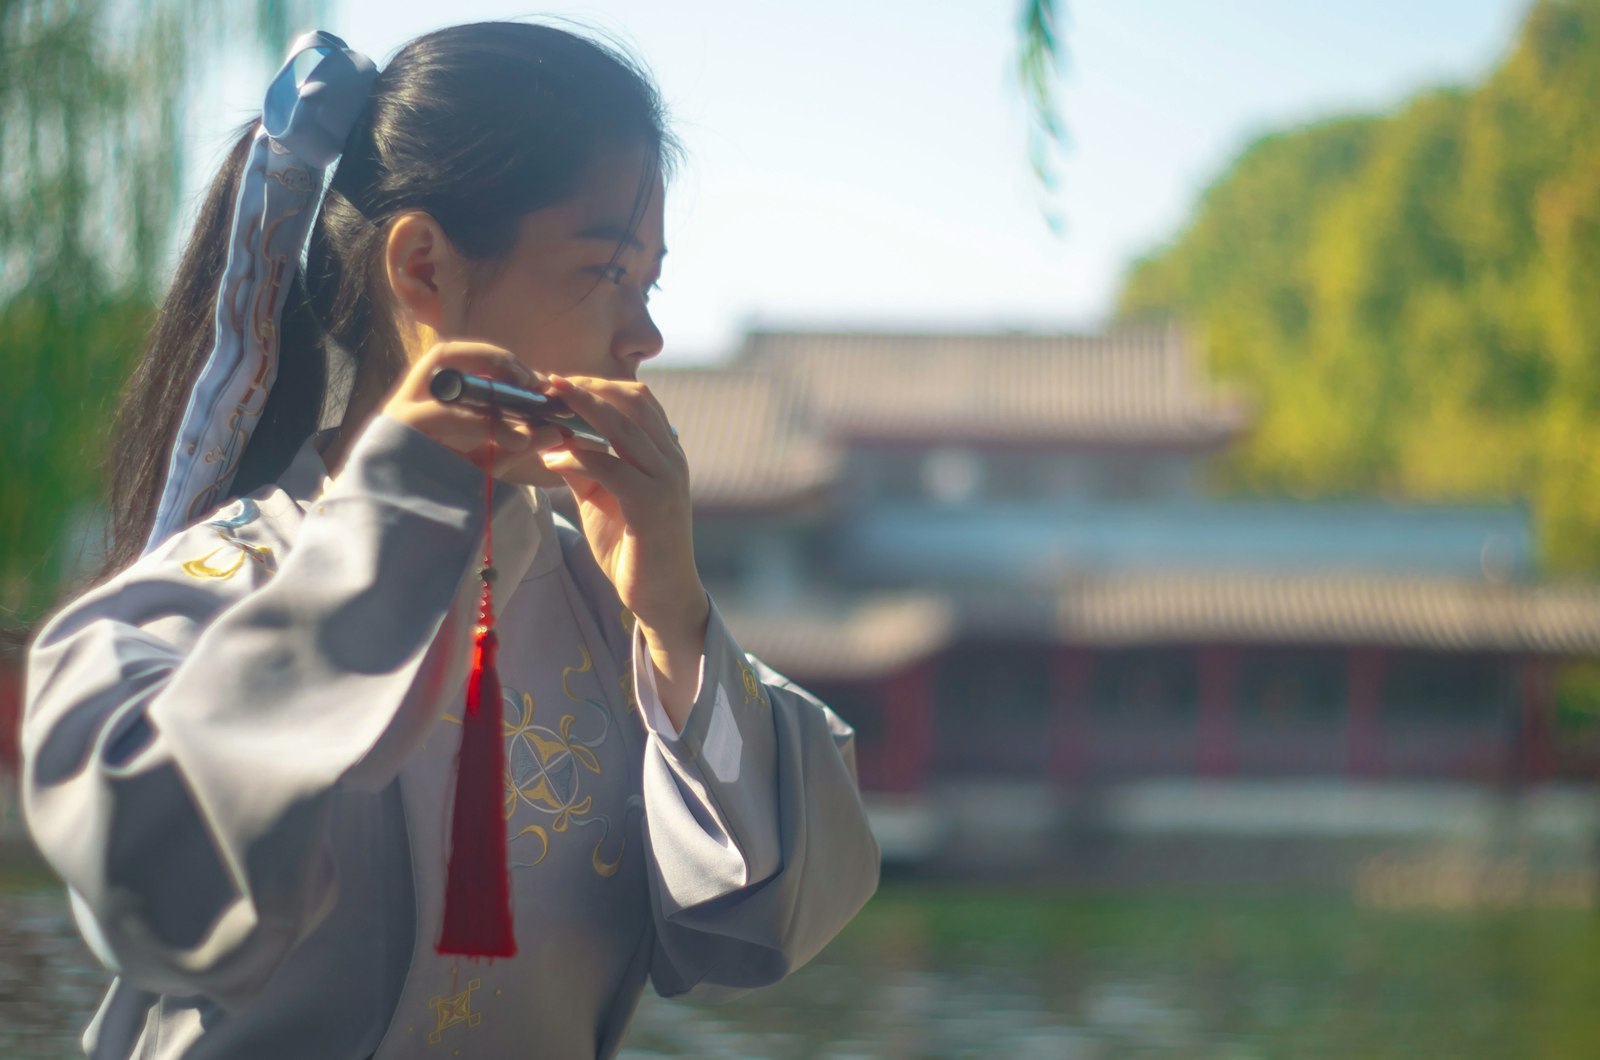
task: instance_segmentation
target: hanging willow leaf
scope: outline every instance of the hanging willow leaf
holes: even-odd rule
[[[1041,207],[1047,224],[1059,235],[1065,228],[1059,202],[1061,192],[1059,158],[1068,145],[1068,137],[1061,113],[1057,91],[1065,50],[1057,29],[1058,9],[1056,0],[1024,0],[1020,21],[1020,42],[1015,73],[1027,107],[1029,120],[1028,158],[1043,199]]]

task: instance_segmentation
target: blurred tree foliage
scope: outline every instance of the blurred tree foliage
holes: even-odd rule
[[[1065,46],[1057,26],[1061,7],[1056,0],[1022,0],[1019,21],[1019,44],[1015,73],[1027,108],[1029,127],[1028,154],[1041,198],[1041,208],[1046,222],[1058,236],[1064,229],[1064,219],[1060,207],[1061,190],[1058,159],[1068,146],[1066,127],[1061,114],[1058,91],[1061,68],[1065,59]]]
[[[1513,498],[1527,501],[1536,515],[1544,566],[1559,573],[1600,573],[1600,0],[1538,0],[1506,60],[1478,86],[1420,95],[1389,116],[1334,120],[1266,137],[1253,144],[1205,194],[1190,225],[1172,245],[1136,264],[1120,297],[1122,318],[1173,314],[1191,323],[1218,373],[1243,384],[1259,400],[1260,426],[1221,473],[1232,490],[1313,496],[1388,495],[1424,500]]]
[[[163,282],[167,241],[176,219],[185,160],[182,135],[187,95],[205,62],[226,44],[256,47],[270,60],[286,47],[293,27],[305,24],[321,10],[320,0],[258,0],[230,5],[191,0],[142,0],[137,5],[98,0],[0,0],[0,360],[6,384],[0,448],[7,466],[0,478],[0,623],[32,620],[48,604],[65,570],[75,565],[72,522],[85,520],[100,489],[100,460],[115,395],[139,349],[147,318]]]

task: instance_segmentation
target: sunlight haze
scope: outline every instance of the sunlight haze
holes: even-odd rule
[[[814,0],[803,4],[681,0],[669,4],[617,1],[555,6],[544,12],[613,34],[649,65],[659,82],[686,160],[669,193],[667,233],[671,253],[655,305],[673,359],[708,360],[726,355],[745,326],[861,326],[904,329],[1093,328],[1107,315],[1128,262],[1176,234],[1202,189],[1255,134],[1329,114],[1388,109],[1419,89],[1478,77],[1508,48],[1524,0],[1356,0],[1337,6],[1264,0],[1198,5],[1166,0],[1066,3],[1062,104],[1072,144],[1062,169],[1064,234],[1051,235],[1027,160],[1025,114],[1013,76],[1018,3]],[[362,2],[333,2],[328,27],[382,63],[405,39],[450,21],[526,16],[531,9],[494,0]],[[228,130],[248,116],[266,73],[237,62],[230,77],[211,79],[191,122],[191,187],[209,178]]]

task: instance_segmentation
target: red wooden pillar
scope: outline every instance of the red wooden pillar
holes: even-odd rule
[[[20,756],[19,752],[22,685],[22,671],[20,659],[14,660],[0,653],[0,773],[9,773],[14,776],[19,768]]]
[[[1353,777],[1375,777],[1383,773],[1382,750],[1382,692],[1386,657],[1382,649],[1358,647],[1350,649],[1347,659],[1347,771]]]
[[[933,753],[933,718],[931,662],[922,662],[885,681],[882,687],[883,697],[884,736],[882,744],[885,790],[897,793],[913,793],[921,791],[926,785]]]
[[[1233,645],[1211,645],[1197,650],[1199,709],[1197,732],[1197,764],[1201,776],[1219,777],[1234,775],[1237,765],[1237,702],[1239,678],[1239,649]]]
[[[1539,782],[1551,779],[1556,771],[1555,724],[1555,707],[1552,672],[1549,660],[1537,657],[1529,657],[1521,661],[1520,672],[1521,699],[1519,776],[1526,782]]]
[[[1052,658],[1051,683],[1052,705],[1050,740],[1050,776],[1059,787],[1081,784],[1089,777],[1092,736],[1091,703],[1095,656],[1089,649],[1076,647],[1057,647]]]

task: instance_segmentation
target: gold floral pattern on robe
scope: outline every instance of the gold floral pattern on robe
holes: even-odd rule
[[[613,828],[609,816],[592,813],[594,797],[586,792],[585,778],[599,776],[603,770],[599,750],[609,738],[611,712],[604,703],[573,688],[573,678],[593,673],[593,662],[587,649],[580,647],[580,662],[562,669],[562,687],[567,700],[579,709],[561,714],[554,727],[535,723],[537,705],[533,694],[507,688],[504,695],[506,754],[505,797],[504,813],[510,828],[510,841],[538,840],[538,855],[531,861],[518,861],[519,847],[514,844],[512,868],[525,868],[540,864],[551,850],[552,834],[563,834],[576,829],[599,828],[599,836],[590,855],[593,868],[598,875],[609,878],[620,869],[625,839],[612,852],[606,849]],[[538,816],[532,823],[524,823],[530,813]]]

